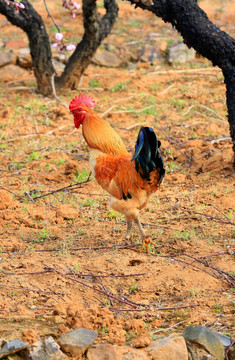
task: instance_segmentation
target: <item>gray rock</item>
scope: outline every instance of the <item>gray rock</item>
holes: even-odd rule
[[[90,330],[82,328],[80,328],[67,333],[62,335],[58,340],[58,342],[62,350],[67,354],[71,356],[74,356],[83,355],[85,352],[91,345],[96,339],[98,335],[97,331]]]
[[[193,48],[189,49],[184,43],[180,43],[171,47],[169,50],[168,57],[168,61],[170,64],[185,63],[189,61],[193,61],[195,58],[196,52]]]
[[[157,52],[156,48],[152,46],[147,44],[141,50],[140,56],[140,60],[143,62],[148,62],[153,64],[154,63],[159,63],[161,59],[161,57],[160,53]]]
[[[18,51],[18,59],[17,59],[19,66],[20,66],[24,68],[31,68],[33,66],[32,59],[30,52],[31,51],[27,48],[23,48]]]
[[[215,360],[217,359],[213,356],[209,354],[205,354],[207,355],[203,355],[202,360]]]
[[[2,67],[9,64],[16,64],[16,58],[17,58],[15,53],[12,51],[1,51],[0,54],[0,67]]]
[[[232,339],[228,336],[218,332],[212,331],[212,332],[220,341],[223,345],[223,346],[227,348],[228,347],[231,345],[232,341]]]
[[[110,51],[102,50],[98,49],[95,54],[93,58],[92,57],[92,62],[98,65],[104,66],[107,67],[119,67],[123,64],[123,60],[118,56],[114,53],[108,52]]]
[[[212,355],[218,360],[224,360],[224,349],[223,345],[218,338],[218,337],[213,334],[210,330],[203,326],[188,326],[184,331],[183,336],[184,338],[187,342],[187,346],[190,353],[197,353],[197,347],[199,348],[198,350],[204,349],[205,350],[211,355]],[[196,344],[198,346],[193,346],[193,350],[191,347],[190,349],[190,343]]]
[[[22,350],[28,347],[29,343],[25,342],[24,342],[20,339],[15,339],[7,343],[1,348],[0,353],[0,359],[7,356],[8,355],[13,354]]]
[[[44,340],[40,340],[35,343],[31,345],[31,349],[29,351],[29,355],[31,360],[53,360],[68,359],[66,355],[60,350],[59,346],[52,337],[49,337]]]

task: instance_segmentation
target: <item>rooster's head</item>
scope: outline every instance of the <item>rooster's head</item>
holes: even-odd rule
[[[82,123],[87,113],[87,109],[85,108],[91,108],[94,106],[95,102],[93,98],[86,95],[87,94],[81,94],[83,95],[75,96],[73,99],[70,103],[69,107],[70,111],[74,114],[74,123],[76,128],[80,128],[79,127]]]

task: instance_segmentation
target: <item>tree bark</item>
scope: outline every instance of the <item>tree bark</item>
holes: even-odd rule
[[[147,2],[145,0],[128,0],[137,7],[153,12],[157,16],[162,18],[166,22],[170,22],[179,32],[183,37],[187,45],[194,48],[197,52],[211,61],[213,65],[220,67],[223,73],[226,87],[226,95],[228,111],[228,118],[230,129],[230,134],[233,142],[234,160],[234,166],[235,164],[235,40],[225,32],[220,30],[218,27],[209,20],[206,14],[198,5],[196,0],[153,0],[153,5],[148,6],[143,4]]]
[[[101,18],[97,12],[96,1],[92,0],[83,1],[83,15],[85,32],[82,41],[77,45],[76,49],[68,61],[64,70],[63,74],[55,79],[57,88],[67,87],[71,89],[76,89],[82,74],[90,63],[92,57],[103,40],[110,32],[118,14],[118,8],[116,2],[113,0],[105,0],[104,5],[107,13]]]
[[[76,49],[69,59],[61,76],[55,76],[55,84],[57,89],[65,88],[76,89],[82,74],[90,63],[92,57],[104,38],[108,35],[112,28],[118,13],[118,8],[115,0],[104,0],[104,5],[107,13],[102,17],[97,12],[96,0],[83,0],[83,19],[85,32],[82,41],[77,45]],[[51,82],[52,76],[56,72],[53,66],[52,62],[51,45],[45,27],[43,20],[33,7],[28,0],[20,0],[25,5],[25,9],[21,9],[16,13],[14,8],[6,4],[4,0],[0,0],[0,13],[6,16],[11,23],[19,27],[26,32],[29,39],[29,43],[33,64],[34,74],[36,79],[39,92],[45,96],[52,94],[52,86]]]
[[[29,40],[30,52],[32,57],[34,74],[37,82],[39,92],[46,96],[47,95],[51,94],[52,90],[51,85],[51,79],[52,75],[55,71],[51,59],[51,48],[48,35],[47,34],[43,20],[33,7],[27,0],[23,0],[22,2],[25,6],[25,9],[20,9],[18,13],[16,13],[14,8],[6,4],[5,1],[1,0],[0,3],[0,13],[6,16],[9,21],[14,25],[19,27],[26,32]]]

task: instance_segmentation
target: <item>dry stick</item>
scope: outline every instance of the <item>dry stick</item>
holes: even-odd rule
[[[234,223],[229,220],[230,221],[226,221],[220,218],[213,216],[212,216],[202,213],[190,210],[184,209],[181,208],[181,212],[182,211],[195,214],[201,215],[210,219],[214,221],[217,221],[222,223],[231,225],[235,225],[235,223]]]
[[[182,305],[170,307],[166,307],[156,308],[156,310],[170,310],[179,309],[193,307],[201,305],[199,304],[189,304],[187,305]]]
[[[201,304],[188,304],[190,305],[185,305],[170,307],[155,308],[154,310],[172,310],[186,308],[198,306]],[[147,311],[143,309],[129,309],[109,308],[109,310],[114,311],[118,311],[116,312],[121,311],[119,312],[124,311],[122,312],[129,311]],[[149,309],[148,310],[149,312]]]
[[[47,134],[41,134],[31,133],[33,134],[23,135],[23,136],[11,139],[0,142],[0,145],[7,143],[16,141],[20,140],[24,138],[32,137],[36,136],[45,135]]]
[[[207,205],[211,206],[216,210],[222,215],[232,224],[231,220],[227,217],[229,216],[227,216],[215,206],[212,204],[210,203]]]
[[[207,262],[206,263],[199,259],[187,254],[181,253],[181,255],[191,258],[195,261],[196,261],[205,266],[217,272],[223,276],[227,282],[228,282],[234,287],[235,287],[235,283],[234,282],[230,280],[230,278],[234,280],[235,280],[235,276],[226,272],[215,267],[214,267]]]
[[[103,290],[109,294],[110,294],[110,291],[108,290],[107,289],[103,283],[100,279],[97,279],[101,286],[102,286]],[[113,302],[112,298],[109,298],[110,304],[112,306],[114,306],[114,302]],[[90,273],[93,278],[93,273],[92,272]]]
[[[125,245],[121,245],[105,246],[90,247],[72,248],[68,250],[73,251],[80,251],[89,250],[87,251],[96,250],[110,250],[108,249],[114,250],[130,248],[135,247],[140,245],[138,244],[129,244]],[[58,252],[62,250],[64,250],[60,248],[58,249],[47,249],[35,250],[35,252]],[[9,253],[8,251],[7,253]]]
[[[229,359],[228,355],[230,350],[235,344],[235,339],[234,339],[228,348],[225,355],[226,355],[226,360],[230,360]]]
[[[210,112],[216,116],[217,118],[223,121],[225,121],[225,118],[224,118],[218,114],[212,109],[204,105],[200,104],[198,104],[190,106],[188,110],[184,113],[182,115],[184,116],[188,114],[193,108],[200,107]]]
[[[215,278],[216,278],[216,279],[221,281],[227,285],[229,281],[223,279],[213,272],[209,272],[204,269],[200,268],[199,266],[193,265],[193,262],[190,263],[184,260],[175,258],[174,257],[170,257],[173,258],[175,262],[176,261],[183,263],[187,265],[189,265],[196,269],[201,271]],[[161,257],[168,257],[168,258],[171,256],[158,255]],[[205,266],[206,266],[203,262],[201,263]],[[230,284],[229,284],[230,286],[232,285]]]
[[[133,307],[136,307],[136,305],[130,303],[121,299],[120,299],[97,288],[87,284],[83,282],[66,275],[67,274],[65,274],[58,270],[45,264],[42,262],[43,265],[55,272],[61,275],[65,276],[69,279],[78,283],[86,287],[90,288],[107,296],[112,298],[113,299],[126,304]]]
[[[131,300],[125,296],[124,295],[122,290],[120,286],[119,287],[119,291],[122,297],[123,298],[128,301],[138,306],[149,307],[150,307],[150,305],[141,303],[138,303]]]
[[[116,278],[123,277],[131,277],[142,276],[146,274],[147,273],[135,273],[133,274],[127,274],[113,275],[109,275],[93,274],[92,276],[96,278],[108,278],[112,277]],[[35,272],[22,272],[17,273],[13,272],[4,272],[3,270],[2,274],[7,275],[12,275],[16,276],[21,275],[34,275],[46,273],[51,272],[51,270],[47,270]],[[89,277],[91,276],[90,274],[74,273],[79,277]],[[64,275],[71,275],[75,272],[70,272],[72,273],[67,273]],[[63,292],[62,294],[64,294]]]
[[[58,97],[56,93],[55,84],[54,79],[56,74],[54,72],[51,77],[51,82],[53,94],[56,99],[67,109],[70,107]],[[44,1],[45,3],[45,0]]]
[[[37,286],[31,283],[28,283],[32,286],[33,286],[41,292],[43,293],[47,293],[47,292],[41,289]],[[58,303],[59,301],[53,297],[51,296],[50,296],[52,299]],[[51,289],[49,289],[51,292],[55,294],[55,292],[50,290]]]
[[[212,68],[203,68],[193,69],[175,70],[163,70],[154,72],[150,72],[146,75],[165,75],[179,73],[185,73],[187,74],[192,73],[196,73],[201,71],[205,71],[205,74],[202,75],[206,75],[206,72],[211,71],[213,71],[211,70],[218,72],[222,70],[215,68],[210,67]]]
[[[51,292],[44,290],[42,290],[38,288],[37,290],[35,289],[33,289],[21,286],[12,286],[8,285],[0,284],[0,287],[4,287],[8,288],[17,289],[29,291],[35,292],[39,293],[37,292],[42,292],[46,294],[50,294],[53,292],[49,291]]]
[[[2,189],[10,193],[16,197],[17,197],[22,200],[25,200],[25,198],[21,196],[16,194],[10,190],[9,190],[6,188],[2,186],[0,186],[0,189]]]
[[[63,187],[56,190],[53,190],[45,194],[35,197],[34,196],[34,200],[37,199],[48,196],[52,194],[56,194],[55,193],[70,189],[74,189],[73,190],[80,185],[90,182],[92,180],[89,178],[90,176],[89,174],[89,176],[85,181],[78,183],[72,184],[68,186]]]
[[[185,322],[187,320],[184,320],[179,322],[175,324],[174,324],[171,326],[167,328],[159,329],[153,332],[153,334],[155,334],[163,331],[167,331]]]

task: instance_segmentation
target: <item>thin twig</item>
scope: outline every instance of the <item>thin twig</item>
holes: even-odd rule
[[[232,224],[231,220],[227,217],[229,216],[227,216],[215,206],[212,204],[210,203],[207,205],[211,206],[216,210],[223,216]]]
[[[85,184],[91,181],[91,180],[88,176],[87,180],[73,184],[67,186],[54,190],[51,191],[45,194],[37,196],[38,197],[34,197],[34,200],[37,199],[48,196],[52,194],[53,194],[63,191],[70,189],[73,189],[74,190],[76,186],[81,186],[79,185]]]
[[[53,73],[51,77],[51,82],[53,94],[56,99],[67,109],[70,107],[58,97],[56,93],[55,84],[54,78],[55,78],[56,73]]]
[[[167,328],[159,329],[153,332],[153,334],[159,333],[160,332],[167,331],[185,322],[187,320],[184,320],[179,322],[175,324],[174,324],[171,326]]]
[[[117,297],[99,289],[95,287],[85,283],[81,281],[70,276],[68,276],[62,272],[52,267],[47,265],[44,263],[42,263],[44,266],[61,275],[64,276],[69,279],[75,282],[79,283],[79,284],[92,289],[107,296],[107,297],[111,297],[113,299],[126,304],[132,307],[136,307],[136,305],[132,304],[127,301],[121,299]]]
[[[190,210],[180,208],[182,209],[180,210],[186,212],[200,215],[204,216],[209,219],[220,222],[225,224],[234,225],[235,225],[235,223],[231,222],[231,220],[227,221],[224,220],[220,218],[213,216],[198,212]]]
[[[161,307],[160,308],[158,307],[154,309],[158,310],[173,310],[177,309],[188,308],[193,307],[200,306],[200,304],[191,304],[187,305],[183,305],[168,307]]]
[[[58,31],[61,32],[61,30],[59,26],[55,21],[52,15],[51,15],[49,10],[47,4],[46,0],[43,0],[44,2],[45,7],[48,15],[48,17],[50,17]]]

